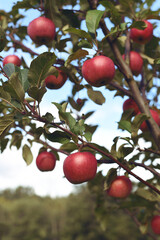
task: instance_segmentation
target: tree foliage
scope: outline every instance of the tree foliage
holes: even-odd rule
[[[59,160],[59,152],[68,155],[75,151],[90,151],[96,155],[99,164],[117,163],[115,169],[111,168],[107,175],[97,174],[96,180],[100,178],[99,186],[95,180],[91,188],[99,201],[105,206],[105,202],[101,196],[104,192],[102,185],[108,186],[115,176],[120,168],[124,169],[126,175],[133,175],[139,182],[128,199],[115,203],[115,208],[124,207],[131,211],[132,216],[136,215],[140,220],[139,227],[143,235],[149,232],[147,223],[152,215],[159,212],[160,188],[159,160],[160,152],[160,130],[150,113],[149,109],[151,108],[159,112],[159,94],[160,88],[158,79],[160,74],[159,43],[159,37],[154,35],[149,43],[142,45],[133,42],[130,38],[129,31],[134,28],[143,29],[147,28],[142,19],[151,20],[156,31],[159,18],[159,9],[153,10],[154,0],[138,0],[134,1],[118,0],[111,1],[85,0],[76,1],[70,0],[65,1],[59,0],[24,0],[15,2],[10,12],[0,11],[0,48],[3,61],[3,53],[13,48],[19,53],[26,53],[26,57],[22,59],[22,67],[17,67],[10,63],[1,67],[0,102],[0,147],[2,153],[9,146],[14,146],[18,149],[22,148],[22,155],[28,165],[33,161],[32,150],[35,142],[40,144],[39,152],[47,149],[55,154]],[[101,105],[105,102],[105,90],[114,91],[114,97],[130,97],[134,99],[140,110],[141,114],[133,116],[131,111],[126,111],[122,113],[121,119],[117,119],[117,127],[126,133],[126,137],[120,135],[113,138],[113,146],[109,149],[92,141],[92,137],[98,126],[88,124],[88,119],[94,112],[80,113],[87,101],[92,101],[96,104]],[[49,18],[56,24],[56,37],[51,43],[47,43],[47,50],[38,54],[39,45],[34,45],[30,49],[25,43],[28,38],[27,27],[22,25],[21,21],[31,9]],[[91,55],[102,54],[112,59],[116,67],[116,73],[114,79],[102,89],[91,86],[84,81],[81,70],[84,62]],[[52,66],[59,66],[67,75],[72,87],[71,93],[66,92],[63,103],[54,101],[53,105],[57,108],[59,120],[50,111],[41,116],[41,104],[47,89],[45,85],[45,78],[51,74],[57,75],[56,71],[52,72]],[[142,73],[137,77],[133,76],[128,63],[122,59],[122,54],[129,56],[130,50],[135,50],[140,53],[144,63]],[[152,177],[147,181],[133,172],[136,167],[143,168],[152,173]],[[139,129],[143,120],[147,120],[148,131],[143,132]],[[82,91],[86,93],[85,99],[81,99],[81,104],[77,100],[77,94]],[[23,213],[24,206],[22,202],[22,211],[16,209],[17,221]],[[141,148],[141,139],[150,147]],[[27,64],[27,53],[30,53],[30,65]],[[53,144],[60,143],[58,150]],[[104,215],[102,211],[98,214],[103,218]],[[27,223],[23,222],[17,222],[17,225]],[[44,216],[37,221],[43,221]],[[108,224],[104,221],[104,227]],[[95,239],[91,235],[89,239]],[[64,58],[59,58],[60,54]],[[15,234],[15,238],[20,237]],[[41,237],[37,235],[35,239]]]
[[[146,236],[141,236],[140,232],[137,228],[124,208],[122,209],[116,209],[117,203],[110,198],[105,198],[105,202],[101,207],[97,208],[95,194],[83,186],[76,193],[71,194],[67,197],[59,198],[41,197],[36,195],[32,190],[32,189],[20,187],[14,190],[6,189],[0,193],[0,227],[1,239],[4,240],[21,238],[23,240],[30,239],[37,239],[41,240],[46,239],[70,240],[74,239],[77,240],[84,239],[89,240],[100,239],[104,240],[122,238],[126,240],[129,238],[135,240],[145,239],[149,240],[150,238]],[[113,212],[108,212],[111,207]],[[103,211],[103,215],[99,213]]]

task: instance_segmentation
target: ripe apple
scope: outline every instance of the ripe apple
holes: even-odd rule
[[[143,65],[143,60],[141,56],[138,52],[132,51],[130,51],[129,64],[131,70],[133,74],[133,75],[137,76],[141,73]],[[125,55],[122,55],[122,57],[125,61]]]
[[[115,71],[115,67],[113,61],[109,58],[105,56],[99,55],[85,61],[82,67],[82,74],[86,81],[91,85],[96,87],[100,87],[105,85],[112,81],[113,77],[114,79]]]
[[[35,43],[40,45],[49,43],[50,42],[54,39],[55,35],[55,25],[51,19],[44,17],[39,17],[30,22],[27,28],[27,32],[30,37]]]
[[[68,181],[74,184],[77,184],[85,182],[90,180],[94,178],[96,174],[97,168],[97,161],[95,157],[92,153],[88,152],[77,152],[70,155],[66,158],[64,162],[63,167],[64,174]]]
[[[142,20],[146,23],[147,27],[143,30],[138,29],[134,28],[133,27],[130,31],[130,38],[135,42],[141,44],[145,44],[147,43],[152,39],[153,35],[153,25],[149,22],[146,20]]]
[[[152,109],[150,109],[150,112],[153,118],[158,125],[159,127],[160,125],[160,116],[158,112]],[[147,131],[148,131],[148,126],[145,120],[141,125],[140,128],[142,131],[142,132]],[[140,114],[140,113],[141,112],[137,113]]]
[[[57,67],[56,68],[58,72],[58,76],[57,77],[54,75],[49,75],[45,80],[46,87],[50,89],[58,89],[62,87],[66,81],[67,79],[67,77],[66,73],[65,73]]]
[[[154,233],[160,235],[160,215],[157,215],[153,216],[153,217],[151,221],[151,227]]]
[[[50,152],[45,151],[41,152],[37,157],[36,160],[36,164],[39,170],[42,171],[52,171],[55,167],[56,162],[56,158],[54,154]]]
[[[126,100],[125,101],[123,104],[123,111],[130,110],[128,109],[133,109],[134,110],[132,114],[135,115],[139,112],[139,110],[138,106],[135,101],[131,98],[130,98]]]
[[[4,66],[9,63],[12,63],[17,66],[20,66],[22,62],[21,61],[21,60],[18,56],[14,55],[10,55],[6,56],[3,60],[3,66]]]
[[[132,189],[132,183],[128,177],[124,176],[117,176],[112,182],[110,186],[107,190],[108,195],[113,197],[120,198],[126,198],[130,193]]]

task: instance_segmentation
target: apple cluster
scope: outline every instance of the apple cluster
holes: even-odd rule
[[[70,183],[74,184],[78,184],[89,181],[95,177],[97,170],[97,161],[95,157],[92,153],[88,152],[75,152],[77,153],[70,154],[64,161],[63,168],[64,174],[66,178]],[[39,153],[36,159],[36,164],[38,169],[43,172],[46,171],[51,171],[55,168],[56,162],[56,156],[51,152],[44,151],[40,153]]]
[[[30,22],[27,28],[27,32],[29,36],[32,40],[35,43],[39,45],[45,44],[46,45],[50,43],[54,40],[56,34],[55,29],[55,25],[51,19],[44,17],[39,17]],[[58,89],[62,87],[66,81],[67,79],[67,74],[63,72],[60,68],[56,67],[58,74],[57,76],[53,74],[50,75],[46,77],[45,82],[46,87],[49,89]],[[14,53],[13,55],[9,55],[4,58],[3,61],[3,66],[4,66],[9,63],[13,63],[16,66],[20,67],[22,63],[21,59],[17,56]]]
[[[132,113],[133,116],[141,113],[135,101],[131,98],[130,98],[126,100],[125,101],[123,104],[123,111],[128,111],[126,110],[132,109],[133,112]],[[155,121],[158,125],[159,127],[160,125],[160,116],[159,112],[153,109],[150,109],[151,116],[152,116]],[[145,120],[141,125],[140,128],[142,131],[143,132],[149,131],[148,130],[148,126]]]

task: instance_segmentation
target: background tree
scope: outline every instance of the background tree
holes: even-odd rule
[[[160,215],[159,201],[160,197],[159,179],[160,131],[159,127],[160,123],[158,98],[159,90],[159,38],[152,34],[152,28],[156,28],[159,17],[159,9],[152,11],[155,1],[149,0],[144,1],[138,0],[129,2],[125,0],[113,1],[84,0],[78,1],[32,0],[24,1],[15,4],[10,12],[0,11],[1,26],[0,33],[0,49],[6,51],[12,48],[28,53],[33,59],[28,67],[25,57],[21,59],[23,67],[19,67],[20,62],[12,56],[10,61],[2,58],[1,72],[0,101],[1,116],[0,114],[1,153],[5,150],[8,145],[22,148],[22,155],[28,165],[32,162],[33,158],[31,149],[35,142],[40,144],[39,152],[51,151],[59,161],[59,152],[68,156],[75,151],[90,152],[96,156],[98,165],[116,163],[117,167],[111,168],[106,177],[99,173],[91,183],[91,188],[98,197],[100,190],[107,195],[106,191],[117,176],[119,168],[123,169],[126,175],[135,177],[139,182],[127,199],[118,200],[116,207],[124,207],[133,218],[143,234],[147,233],[155,240],[155,235],[150,231],[149,224],[153,215]],[[88,99],[101,106],[105,101],[105,91],[101,91],[102,87],[108,90],[115,91],[115,96],[127,96],[133,100],[138,107],[139,111],[135,116],[134,108],[125,109],[118,123],[118,128],[126,132],[126,137],[116,136],[110,149],[93,142],[92,136],[98,127],[88,124],[87,119],[93,114],[92,110],[82,115],[81,110]],[[71,81],[72,85],[71,95],[66,94],[66,99],[61,103],[53,102],[58,111],[59,119],[49,112],[41,115],[41,103],[48,87],[45,79],[51,76],[55,81],[55,76],[60,84],[50,83],[49,88],[60,89],[66,81]],[[38,10],[40,25],[36,24],[33,28],[19,24],[24,17],[25,11],[22,15],[21,9],[28,11],[32,9]],[[143,60],[143,67],[140,72],[134,71],[131,67],[137,63],[137,59],[133,65],[130,58],[133,51],[138,52]],[[49,50],[40,54],[30,48],[24,43],[28,34],[34,42],[36,48],[45,44]],[[134,168],[138,166],[152,172],[152,177],[147,181],[133,172]],[[79,91],[85,91],[87,96],[83,99],[76,99]],[[149,147],[141,148],[141,139],[146,142]],[[59,143],[59,148],[54,147],[54,143]],[[87,61],[91,52],[93,58]],[[64,55],[63,59],[59,58],[60,53]],[[147,23],[154,18],[153,24]],[[44,28],[39,30],[39,25]],[[101,203],[105,204],[104,198]],[[47,31],[50,26],[51,30]]]

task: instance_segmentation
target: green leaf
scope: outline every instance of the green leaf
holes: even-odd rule
[[[1,153],[5,150],[9,141],[9,139],[7,138],[4,138],[0,139],[0,147]]]
[[[132,23],[130,27],[130,28],[134,28],[138,29],[143,30],[147,27],[146,23],[143,21],[136,21]]]
[[[29,165],[31,164],[33,160],[33,156],[29,146],[26,144],[25,144],[22,149],[22,154],[23,158],[28,166]]]
[[[12,98],[17,100],[19,102],[23,102],[25,94],[23,87],[20,80],[19,79],[18,73],[13,73],[10,77],[9,81],[4,83],[3,86],[4,86],[4,90],[8,92],[11,96]]]
[[[134,148],[130,147],[125,147],[126,144],[122,144],[118,149],[117,154],[117,158],[122,159],[120,158],[124,158],[132,152],[133,152]]]
[[[4,100],[2,99],[4,99],[8,101],[9,103],[11,101],[11,97],[9,93],[8,92],[4,90],[2,86],[0,86],[0,99]]]
[[[72,142],[67,142],[69,143],[66,143],[62,145],[61,145],[60,149],[66,151],[70,153],[71,152],[72,152],[77,149],[77,145],[76,144]]]
[[[37,58],[32,61],[31,64],[28,75],[29,80],[32,86],[36,86],[38,89],[41,85],[41,82],[45,79],[50,68],[55,62],[56,61],[56,57],[54,53],[49,52],[45,52],[45,53],[40,54]]]
[[[99,24],[100,21],[104,13],[104,11],[96,10],[89,10],[86,15],[86,24],[89,32],[94,33],[95,33],[97,28],[98,28]]]
[[[155,63],[155,59],[148,56],[142,53],[140,54],[142,58],[147,60],[149,64],[153,65]]]
[[[114,22],[117,26],[121,21],[121,16],[118,11],[116,7],[115,8],[114,4],[109,1],[101,1],[100,3],[105,7],[107,12],[110,11],[111,15],[111,21]]]
[[[70,135],[64,132],[60,131],[56,130],[58,131],[54,131],[53,133],[45,133],[45,136],[49,141],[54,142],[63,143],[61,144],[68,143],[70,140]]]
[[[156,64],[160,64],[160,58],[158,58],[154,60],[155,65]]]
[[[137,132],[139,129],[141,125],[144,121],[148,119],[148,117],[143,113],[139,114],[137,114],[134,119],[132,123],[131,122],[131,126],[132,132]]]
[[[152,191],[152,192],[143,188],[138,188],[138,190],[136,192],[137,195],[143,197],[143,198],[148,200],[152,202],[156,201],[159,202],[160,200],[160,195],[159,195],[156,193]]]
[[[0,52],[5,48],[7,41],[6,39],[6,35],[3,29],[2,28],[1,26],[0,29]]]
[[[67,66],[70,62],[74,60],[83,58],[87,55],[89,54],[88,51],[82,49],[78,49],[78,50],[69,56],[65,63],[65,66]]]
[[[105,103],[105,99],[103,95],[100,91],[95,91],[91,88],[88,88],[87,91],[88,97],[94,102],[99,105],[103,105],[101,104]]]
[[[42,99],[47,90],[46,89],[45,87],[39,88],[35,86],[36,87],[32,87],[28,89],[28,93],[30,97],[31,97],[39,102],[41,102]]]
[[[16,67],[15,71],[16,69],[16,72],[20,73],[19,74],[19,78],[23,87],[24,91],[26,92],[27,91],[29,87],[28,74],[29,70],[27,69],[23,69]]]
[[[9,63],[7,64],[3,67],[3,69],[4,71],[9,78],[15,71],[15,65],[13,63]]]
[[[113,180],[116,178],[117,174],[117,169],[116,168],[112,168],[108,171],[104,185],[104,190],[107,190],[110,186]]]
[[[0,117],[0,135],[5,131],[7,127],[9,127],[13,122],[14,124],[15,118],[14,120],[13,115],[9,114],[7,115],[6,115],[2,117]]]
[[[92,140],[92,133],[90,132],[86,132],[84,135],[84,136],[88,142],[91,142]]]
[[[70,128],[71,129],[75,126],[76,122],[76,121],[73,117],[69,112],[65,112],[59,111],[59,113],[60,119],[65,121],[66,123]]]
[[[118,122],[119,128],[127,131],[131,133],[131,123],[129,121],[125,120],[120,120],[122,121]]]
[[[93,46],[93,40],[90,34],[83,30],[74,28],[70,28],[65,30],[66,33],[70,33],[75,34],[81,38],[84,39],[86,38],[91,45]]]

